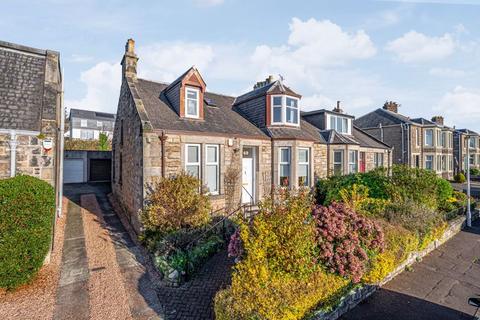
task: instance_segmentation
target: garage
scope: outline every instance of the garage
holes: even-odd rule
[[[84,160],[82,159],[65,159],[64,162],[64,183],[82,183],[84,180]]]
[[[110,181],[111,179],[111,159],[90,159],[89,177],[89,181],[94,181],[98,182],[103,181]]]

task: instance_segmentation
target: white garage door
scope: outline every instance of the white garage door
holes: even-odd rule
[[[84,182],[83,177],[84,179],[84,163],[83,159],[65,159],[64,162],[64,183],[80,183]]]

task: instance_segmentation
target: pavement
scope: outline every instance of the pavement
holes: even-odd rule
[[[453,238],[427,256],[420,262],[413,265],[413,271],[405,271],[387,284],[348,313],[343,316],[341,320],[359,320],[363,319],[376,320],[400,320],[465,319],[471,319],[476,310],[466,302],[470,296],[480,295],[480,221],[476,220],[472,227],[463,230]]]

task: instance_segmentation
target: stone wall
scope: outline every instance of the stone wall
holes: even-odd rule
[[[130,214],[129,219],[136,232],[141,231],[141,225],[139,219],[139,212],[143,206],[143,145],[144,135],[142,125],[127,81],[123,79],[114,130],[114,137],[112,143],[112,191],[119,202]]]

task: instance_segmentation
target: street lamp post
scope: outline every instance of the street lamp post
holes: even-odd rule
[[[471,219],[472,221],[471,212],[471,205],[470,201],[471,193],[470,174],[470,151],[469,153],[470,145],[470,137],[471,136],[467,135],[467,226],[471,228]]]

